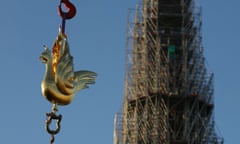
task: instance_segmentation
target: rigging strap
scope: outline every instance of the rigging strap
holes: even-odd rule
[[[61,0],[59,5],[58,8],[58,12],[59,14],[62,18],[62,24],[61,29],[62,27],[62,32],[65,33],[65,24],[67,19],[71,19],[75,16],[77,11],[75,6],[68,0]],[[67,11],[68,12],[64,12],[62,9],[62,5],[63,3],[65,7]]]

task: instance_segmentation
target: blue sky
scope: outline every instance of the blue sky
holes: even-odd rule
[[[77,8],[78,12],[74,19],[67,21],[66,31],[70,45],[71,53],[74,58],[75,70],[81,70],[85,69],[97,72],[98,76],[95,85],[90,85],[90,88],[82,91],[78,93],[73,102],[70,106],[59,107],[59,111],[63,116],[61,131],[56,137],[55,144],[72,143],[87,143],[92,144],[97,143],[108,144],[113,143],[113,124],[114,114],[120,110],[122,104],[123,94],[125,66],[126,20],[127,20],[128,8],[134,8],[137,0],[71,0]],[[43,45],[47,45],[51,47],[56,37],[61,20],[57,13],[57,6],[60,1],[44,0],[39,1],[27,0],[10,0],[1,2],[0,16],[1,18],[0,29],[1,33],[0,37],[1,47],[0,57],[1,67],[0,76],[1,80],[0,87],[1,93],[0,116],[0,143],[5,143],[9,144],[18,143],[49,143],[50,137],[44,128],[44,123],[46,118],[45,113],[51,111],[51,104],[41,96],[40,84],[44,74],[45,66],[38,59],[40,54],[43,50]],[[224,138],[226,144],[236,144],[239,142],[240,100],[239,83],[240,79],[239,56],[240,52],[239,47],[240,37],[239,0],[200,0],[203,10],[203,42],[205,54],[210,70],[215,73],[215,118],[217,126]]]

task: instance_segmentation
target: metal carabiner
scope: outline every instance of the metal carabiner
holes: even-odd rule
[[[61,0],[59,5],[58,8],[59,15],[64,19],[69,19],[73,18],[76,14],[76,7],[68,0]],[[68,12],[64,12],[62,9],[62,4],[64,4],[67,11]]]

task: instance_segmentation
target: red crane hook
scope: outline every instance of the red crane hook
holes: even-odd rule
[[[59,5],[58,8],[59,15],[64,19],[69,19],[73,18],[76,14],[76,9],[74,5],[68,0],[61,0]],[[67,9],[67,12],[64,12],[62,9],[62,4],[64,4],[66,9]]]

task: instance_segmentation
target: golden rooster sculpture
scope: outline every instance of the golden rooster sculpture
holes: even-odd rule
[[[46,48],[46,45],[44,50],[40,56],[40,60],[46,65],[46,71],[43,79],[41,85],[42,95],[49,101],[54,104],[61,105],[65,105],[70,104],[76,93],[82,89],[87,88],[88,88],[88,84],[94,84],[95,82],[95,76],[97,76],[98,75],[94,72],[89,71],[85,70],[79,71],[74,72],[73,63],[73,58],[70,54],[69,46],[68,43],[66,35],[59,29],[59,32],[56,40],[55,41],[53,46],[52,53],[51,52],[47,46]]]

